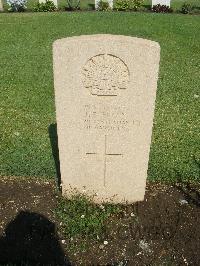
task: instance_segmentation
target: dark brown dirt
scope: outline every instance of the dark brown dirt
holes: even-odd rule
[[[57,204],[57,196],[55,192],[54,182],[40,181],[33,179],[10,178],[0,177],[0,265],[5,265],[9,263],[13,265],[22,265],[22,261],[28,263],[23,265],[109,265],[117,266],[142,265],[200,265],[200,185],[185,184],[172,186],[157,184],[148,184],[144,203],[143,202],[123,207],[123,212],[119,215],[112,218],[107,222],[106,231],[103,237],[96,241],[92,240],[88,242],[87,250],[83,251],[79,246],[80,242],[76,239],[65,239],[62,234],[60,228],[60,221],[57,220],[53,212]],[[71,246],[77,246],[73,249],[69,249],[69,242]]]

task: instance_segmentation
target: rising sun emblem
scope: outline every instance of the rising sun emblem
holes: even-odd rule
[[[82,77],[83,83],[85,88],[89,89],[92,95],[101,96],[115,96],[119,95],[120,90],[127,89],[129,81],[129,71],[127,65],[119,58],[113,55],[107,54],[101,54],[93,57],[89,59],[83,68],[82,73]]]

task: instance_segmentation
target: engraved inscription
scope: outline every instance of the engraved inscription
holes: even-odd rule
[[[119,58],[113,55],[107,54],[101,54],[96,56],[95,56],[88,60],[82,71],[82,77],[84,86],[89,89],[92,95],[101,96],[117,96],[120,90],[126,89],[128,87],[129,79],[129,71],[127,65]]]
[[[104,174],[103,183],[104,187],[106,186],[107,168],[107,156],[123,156],[123,154],[121,153],[107,153],[107,137],[105,134],[104,145],[104,155],[103,153],[104,157]],[[99,153],[93,152],[86,152],[86,155],[96,155]]]
[[[131,121],[129,121],[125,112],[125,108],[121,106],[102,105],[96,104],[89,104],[84,106],[84,128],[90,130],[94,129],[101,130],[128,130],[131,126]]]

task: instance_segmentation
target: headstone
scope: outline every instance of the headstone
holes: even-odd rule
[[[165,5],[170,7],[170,0],[152,0],[152,7],[155,5],[160,4],[161,5]]]
[[[113,9],[113,0],[104,0],[108,2],[111,9]],[[98,7],[98,3],[99,5],[100,0],[95,0],[95,9],[99,8]]]
[[[96,195],[93,200],[98,203],[105,202],[130,202],[140,201],[144,199],[147,172],[155,103],[160,51],[158,43],[148,40],[125,36],[109,35],[90,35],[57,40],[53,45],[54,68],[54,80],[56,104],[58,139],[63,195],[70,196],[74,189],[81,193],[85,191],[88,195]]]
[[[50,0],[53,1],[54,4],[57,8],[58,4],[58,1],[56,0]],[[46,3],[46,0],[39,0],[39,3]]]
[[[0,0],[0,12],[4,11],[3,10],[3,4],[2,0]]]

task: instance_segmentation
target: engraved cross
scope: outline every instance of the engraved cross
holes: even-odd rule
[[[107,137],[105,134],[104,147],[104,155],[103,153],[104,157],[104,187],[106,184],[106,180],[107,164],[107,156],[123,156],[123,154],[119,153],[107,153]],[[86,155],[94,155],[99,153],[91,152],[87,152]]]

